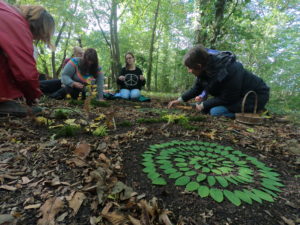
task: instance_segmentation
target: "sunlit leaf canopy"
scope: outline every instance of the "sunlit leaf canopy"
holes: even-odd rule
[[[39,42],[39,49],[38,70],[53,77],[60,77],[59,67],[65,57],[70,57],[74,46],[78,46],[80,40],[84,48],[91,47],[97,49],[101,63],[111,87],[115,85],[113,76],[117,75],[117,68],[124,64],[124,54],[128,51],[133,52],[136,57],[137,65],[147,74],[151,65],[151,90],[169,92],[182,92],[192,84],[194,79],[182,64],[182,57],[190,47],[199,42],[210,48],[233,51],[246,68],[252,71],[264,79],[273,90],[273,95],[296,95],[300,89],[300,45],[299,29],[300,25],[300,6],[298,0],[257,0],[253,1],[245,0],[222,1],[218,0],[209,1],[179,0],[166,1],[162,0],[96,0],[92,1],[88,0],[11,0],[10,3],[19,4],[38,4],[43,6],[54,16],[56,24],[56,31],[52,41],[56,42],[61,31],[61,36],[58,41],[55,54],[51,54],[50,50]],[[153,44],[153,55],[149,54]],[[157,10],[157,17],[154,16]]]

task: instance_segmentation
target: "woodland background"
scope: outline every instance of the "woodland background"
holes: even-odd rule
[[[182,64],[182,59],[187,50],[195,44],[200,43],[209,48],[221,50],[229,50],[235,53],[246,68],[263,78],[271,88],[271,99],[268,108],[277,113],[287,112],[291,115],[299,115],[300,105],[300,34],[300,5],[298,0],[156,0],[9,0],[10,4],[36,4],[44,6],[55,18],[56,30],[53,40],[57,49],[53,53],[41,43],[37,43],[39,52],[38,65],[39,71],[55,78],[59,78],[63,60],[71,55],[73,46],[91,47],[97,49],[102,67],[106,75],[106,80],[110,88],[115,86],[115,81],[121,67],[124,63],[124,54],[129,51],[135,54],[138,66],[143,70],[147,79],[146,94],[152,94],[148,91],[179,94],[191,86],[194,80],[193,76],[188,74],[186,69]]]

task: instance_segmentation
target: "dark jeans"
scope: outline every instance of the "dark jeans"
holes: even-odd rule
[[[52,79],[54,80],[48,80],[40,81],[40,88],[43,93],[51,98],[53,98],[59,100],[64,99],[67,94],[70,94],[72,98],[73,99],[77,99],[79,96],[80,92],[82,92],[82,94],[81,98],[84,100],[86,97],[86,93],[85,89],[79,89],[66,86],[67,87],[62,87],[62,85],[61,80],[57,79]]]

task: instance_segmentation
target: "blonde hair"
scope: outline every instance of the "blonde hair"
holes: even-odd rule
[[[73,55],[71,56],[75,56],[79,53],[82,53],[83,55],[84,51],[81,47],[75,46],[73,49]]]
[[[55,28],[55,23],[53,18],[43,7],[39,6],[34,6],[28,5],[30,6],[20,6],[18,7],[21,13],[28,22],[30,26],[31,33],[33,34],[34,39],[43,41],[43,42],[47,43],[49,47],[53,49],[54,47],[51,43],[50,41],[52,36],[53,36]]]

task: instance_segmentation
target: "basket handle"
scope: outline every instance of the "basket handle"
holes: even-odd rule
[[[258,100],[257,95],[255,91],[250,91],[246,93],[243,99],[242,104],[242,114],[244,114],[244,109],[246,100],[249,94],[253,93],[255,96],[255,101],[254,110],[254,114],[256,114],[257,110],[257,106]]]

